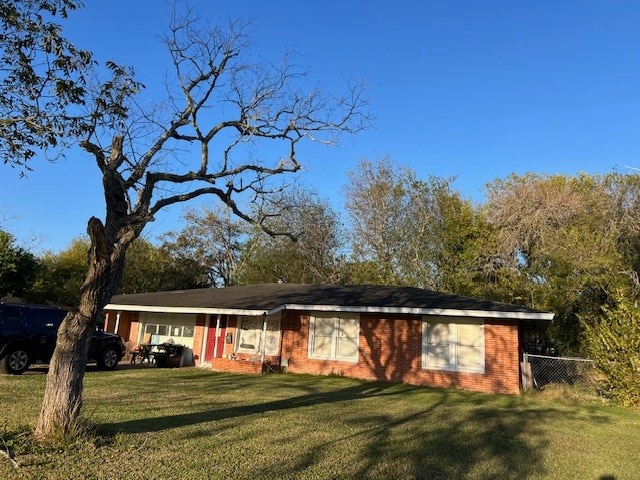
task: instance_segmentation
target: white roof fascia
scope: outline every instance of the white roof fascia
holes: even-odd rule
[[[555,314],[544,312],[524,312],[502,311],[469,310],[453,309],[423,308],[395,307],[374,307],[360,306],[348,307],[336,305],[313,305],[285,304],[272,309],[268,311],[269,315],[284,310],[304,310],[327,311],[334,311],[356,313],[374,313],[399,314],[446,316],[463,317],[486,318],[528,320],[553,320]]]
[[[327,312],[331,311],[355,313],[374,313],[442,316],[527,320],[553,320],[555,314],[544,312],[528,312],[496,311],[426,308],[392,307],[379,307],[357,306],[350,307],[337,305],[319,305],[285,304],[275,307],[269,310],[253,310],[226,308],[194,307],[175,307],[140,305],[130,305],[108,304],[104,310],[136,311],[143,312],[189,314],[197,313],[208,314],[224,314],[253,316],[266,314],[271,315],[286,310],[303,310]]]
[[[129,305],[109,304],[104,307],[105,310],[113,310],[128,311],[143,312],[166,313],[189,314],[199,313],[206,314],[222,314],[245,315],[249,316],[262,315],[268,312],[264,310],[255,310],[233,309],[201,307],[176,307],[160,306],[138,305]]]

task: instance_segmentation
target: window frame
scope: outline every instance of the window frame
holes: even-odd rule
[[[267,317],[267,325],[266,338],[263,338],[264,318],[261,316],[242,315],[237,317],[236,338],[234,351],[237,353],[252,355],[261,354],[263,343],[265,343],[265,350],[264,354],[270,356],[278,356],[280,352],[281,336],[281,320],[280,315],[271,315]],[[242,331],[253,331],[257,336],[257,345],[254,350],[242,347]],[[249,321],[256,322],[257,328],[242,328],[244,323]]]
[[[319,360],[327,360],[354,363],[358,363],[360,351],[359,345],[360,331],[360,318],[359,314],[329,313],[316,313],[309,316],[308,353],[308,358]],[[317,319],[329,320],[333,320],[332,330],[330,335],[317,335],[315,328]],[[345,339],[350,339],[355,342],[355,354],[350,356],[339,355],[339,349],[340,341]],[[315,353],[315,338],[330,338],[330,353],[326,355]],[[345,320],[355,320],[356,324],[356,329],[355,336],[351,337],[344,334],[344,330],[340,326],[340,322]]]
[[[160,312],[144,312],[139,321],[140,326],[138,334],[138,343],[145,343],[145,336],[149,334],[149,342],[154,344],[159,343],[163,343],[172,339],[177,343],[189,348],[193,348],[197,319],[195,314],[176,314]],[[185,328],[188,329],[191,335],[184,336]],[[180,335],[174,335],[175,329],[179,329]],[[160,331],[164,331],[165,335],[161,335]]]
[[[473,320],[467,319],[452,321],[444,318],[423,318],[422,323],[422,342],[421,361],[423,369],[456,372],[485,374],[486,366],[486,352],[485,321],[482,319]],[[459,351],[460,347],[471,347],[479,350],[479,354],[482,360],[478,366],[469,366],[459,365]],[[461,344],[459,337],[459,326],[476,325],[479,329],[479,342],[472,344]],[[437,346],[441,347],[446,344],[448,347],[447,364],[444,366],[435,364],[429,361],[430,346]],[[430,340],[430,331],[436,326],[447,326],[447,342],[440,342],[436,343]]]

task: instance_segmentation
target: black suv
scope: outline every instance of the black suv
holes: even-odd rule
[[[33,363],[48,363],[55,348],[58,328],[66,314],[67,310],[55,307],[19,304],[0,303],[0,370],[5,373],[14,374],[21,374]],[[99,330],[95,331],[92,337],[89,353],[89,361],[95,361],[100,369],[111,370],[117,366],[124,353],[124,345],[121,336]]]

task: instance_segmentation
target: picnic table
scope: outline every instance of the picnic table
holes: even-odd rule
[[[146,362],[160,368],[167,367],[179,367],[181,363],[182,357],[184,350],[184,346],[171,343],[155,344],[140,344],[132,359],[132,363],[136,363],[137,357],[140,357],[140,364]]]

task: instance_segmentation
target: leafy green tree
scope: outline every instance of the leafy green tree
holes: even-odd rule
[[[464,199],[456,192],[452,191],[449,182],[443,183],[432,178],[431,182],[436,188],[432,195],[434,199],[431,211],[425,210],[420,217],[426,224],[430,225],[431,235],[416,242],[417,249],[421,243],[433,245],[428,249],[437,271],[435,288],[441,291],[502,301],[514,301],[511,294],[505,295],[505,291],[511,290],[504,285],[500,285],[494,275],[496,258],[493,253],[496,239],[496,231],[490,226],[482,209],[475,206],[468,200]],[[508,283],[511,288],[514,283]]]
[[[550,176],[528,174],[495,181],[489,185],[489,197],[486,207],[491,225],[499,232],[497,253],[502,268],[496,274],[518,279],[515,286],[525,305],[554,311],[557,315],[549,333],[557,345],[566,352],[579,352],[581,348],[582,330],[578,315],[598,312],[602,304],[607,304],[612,292],[631,283],[637,272],[634,262],[637,254],[633,246],[638,245],[637,180],[634,176],[609,175],[602,177],[583,174],[573,177],[560,175]]]
[[[164,245],[157,247],[147,240],[138,238],[131,246],[127,254],[122,282],[118,293],[135,293],[177,290],[206,287],[206,271],[196,260],[176,255]]]
[[[45,252],[41,258],[42,268],[29,294],[30,298],[39,303],[52,303],[67,306],[78,305],[80,292],[87,273],[87,255],[90,245],[88,239],[84,238],[73,239],[66,249],[56,254],[52,252]]]
[[[14,237],[10,234],[0,229],[0,298],[11,296],[22,298],[31,286],[37,275],[39,268],[39,263],[36,257],[31,253],[16,245]]]
[[[195,288],[205,286],[204,275],[194,261],[173,256],[171,251],[163,247],[157,247],[147,240],[141,238],[133,242],[126,259],[121,286],[118,293],[135,293]],[[53,303],[69,306],[76,305],[80,299],[80,293],[87,274],[87,253],[91,247],[88,238],[73,239],[68,248],[58,253],[46,252],[41,259],[42,266],[39,274],[28,294],[32,300],[42,303]]]
[[[637,295],[640,291],[640,174],[631,174],[609,173],[602,178],[602,184],[609,200],[608,206],[609,216],[613,221],[613,228],[615,228],[617,249],[621,256],[625,267],[621,272],[630,280],[633,286],[633,294]]]
[[[42,149],[59,147],[84,130],[86,118],[81,117],[78,107],[85,103],[87,74],[92,64],[91,53],[77,48],[63,36],[60,26],[55,22],[56,18],[66,19],[69,12],[81,6],[81,2],[74,0],[23,0],[19,1],[3,1],[0,10],[0,157],[3,162],[21,168],[28,169],[28,162]]]
[[[486,291],[480,287],[486,281],[485,273],[493,258],[485,249],[495,232],[485,220],[483,213],[452,188],[453,179],[444,179],[432,176],[425,180],[418,179],[412,170],[396,164],[387,157],[376,162],[364,161],[348,175],[350,182],[346,189],[346,207],[351,223],[352,260],[347,271],[354,283],[394,284],[409,285],[461,294],[475,294]]]
[[[603,394],[624,405],[636,407],[640,406],[640,309],[637,302],[631,301],[628,293],[615,292],[611,304],[601,306],[601,314],[591,317],[585,316],[581,317],[586,343],[586,350],[589,356],[594,360],[599,371],[604,375]]]
[[[402,230],[405,247],[400,249],[400,264],[404,271],[403,275],[410,284],[442,291],[470,295],[485,291],[482,286],[488,281],[485,274],[492,259],[486,248],[494,233],[486,221],[482,211],[478,209],[468,200],[462,198],[452,187],[453,179],[444,179],[432,176],[425,180],[410,178],[408,184],[407,218]]]
[[[404,229],[410,222],[408,183],[413,180],[413,171],[394,163],[389,157],[374,161],[364,160],[353,170],[348,173],[349,182],[345,189],[345,206],[350,222],[350,240],[352,251],[351,272],[357,276],[358,283],[384,284],[394,285],[405,283],[399,257],[406,247]],[[427,275],[425,282],[430,280]]]

